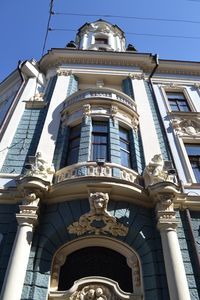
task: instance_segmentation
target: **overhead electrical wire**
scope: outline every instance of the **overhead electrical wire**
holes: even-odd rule
[[[54,13],[53,12],[53,1],[55,0],[50,0],[49,10],[49,14],[47,23],[46,27],[46,31],[43,44],[41,56],[43,56],[45,51],[47,39],[48,37],[49,29],[51,18]],[[23,149],[24,149],[24,147],[26,140],[28,137],[29,130],[31,125],[32,111],[32,109],[30,115],[28,122],[26,133],[23,143],[19,151],[20,154]],[[39,77],[39,70],[37,75],[35,87],[34,96],[36,95],[38,83]],[[33,108],[33,105],[32,106]]]
[[[171,35],[158,34],[144,33],[129,32],[125,32],[125,34],[133,35],[144,36],[158,37],[165,38],[171,38],[188,39],[200,39],[200,36],[187,36]],[[62,31],[75,32],[78,30],[63,28],[49,28],[49,31]]]
[[[55,15],[59,15],[74,16],[94,17],[107,18],[113,18],[130,19],[144,20],[151,21],[156,21],[173,22],[191,23],[194,24],[200,24],[200,21],[189,20],[179,19],[158,18],[146,17],[129,16],[117,15],[113,15],[105,14],[107,15],[93,14],[88,14],[72,13],[58,12],[54,12]],[[189,0],[192,1],[196,1],[194,0]]]
[[[19,153],[21,153],[24,148],[25,143],[27,138],[28,138],[28,135],[31,123],[32,111],[28,120],[27,128],[26,130],[25,137],[21,139],[17,142],[16,143],[4,148],[0,150],[0,153],[8,149],[10,149],[14,147],[18,144],[20,144],[23,140],[23,143],[19,150]],[[45,51],[47,39],[48,37],[49,30],[51,18],[54,13],[53,12],[53,4],[54,0],[50,0],[49,11],[48,20],[47,22],[45,35],[42,50],[42,56],[43,56]],[[39,71],[38,74],[36,78],[36,84],[35,88],[34,95],[36,94],[38,81],[39,77]]]

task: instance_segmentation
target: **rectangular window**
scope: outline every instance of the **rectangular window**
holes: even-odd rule
[[[191,166],[197,182],[200,182],[200,144],[185,144],[185,146]]]
[[[108,44],[108,39],[107,38],[103,38],[99,37],[100,38],[96,37],[95,39],[95,43],[98,44]]]
[[[108,124],[107,122],[95,121],[93,122],[92,133],[92,152],[91,150],[92,155],[92,159],[93,161],[102,160],[108,161]]]
[[[172,111],[177,111],[186,112],[191,111],[186,98],[183,92],[166,92],[166,93],[168,100],[170,106]]]
[[[80,124],[74,127],[70,128],[68,143],[67,160],[67,165],[70,165],[78,162],[79,147],[80,143],[80,132],[81,126]]]
[[[130,146],[129,131],[121,127],[119,127],[120,146],[121,166],[122,165],[126,167],[131,168],[131,159]]]

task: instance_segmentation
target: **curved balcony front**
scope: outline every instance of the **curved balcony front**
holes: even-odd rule
[[[63,168],[57,171],[55,175],[55,183],[58,183],[72,179],[76,179],[82,177],[100,177],[118,179],[124,180],[128,182],[129,183],[139,184],[139,177],[138,173],[133,170],[130,169],[118,164],[114,163],[104,162],[106,163],[89,161],[88,162],[84,162],[71,165]]]
[[[89,88],[91,89],[87,89],[80,91],[79,91],[66,98],[64,108],[68,108],[69,106],[74,105],[81,101],[86,100],[95,100],[100,99],[105,100],[114,101],[129,107],[130,108],[136,112],[136,104],[134,100],[129,96],[122,92],[114,89],[104,88]]]

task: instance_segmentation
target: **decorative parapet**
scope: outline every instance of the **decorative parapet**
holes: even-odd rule
[[[134,171],[118,164],[104,162],[100,163],[96,162],[82,162],[84,163],[79,163],[65,167],[65,168],[61,169],[55,173],[55,183],[58,183],[64,181],[81,177],[101,177],[116,178],[124,180],[129,182],[130,183],[138,183],[138,174]]]
[[[81,216],[78,221],[74,222],[70,225],[69,225],[67,229],[70,234],[75,234],[79,236],[87,233],[91,233],[96,235],[103,234],[110,234],[114,236],[126,236],[129,228],[118,222],[116,218],[108,213],[107,208],[109,197],[107,193],[97,192],[95,193],[90,193],[89,199],[90,207],[90,211]]]
[[[172,167],[170,163],[170,162],[167,161],[169,165],[170,166],[167,165],[163,159],[161,154],[156,154],[158,155],[155,155],[146,167],[144,171],[144,175],[145,186],[147,187],[151,185],[153,185],[157,183],[167,181],[171,182],[176,183],[177,181],[175,174],[175,170]]]
[[[112,101],[116,101],[121,103],[129,107],[135,111],[136,111],[136,105],[133,99],[131,98],[127,95],[119,91],[115,90],[107,89],[102,87],[102,88],[89,89],[81,91],[78,92],[68,97],[65,102],[65,108],[66,108],[83,100],[92,100],[92,99],[96,100],[100,98],[108,99]]]

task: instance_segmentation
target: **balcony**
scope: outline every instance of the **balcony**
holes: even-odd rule
[[[127,95],[120,91],[115,90],[107,88],[96,88],[92,89],[88,89],[81,91],[75,93],[67,98],[65,102],[65,108],[78,103],[79,101],[86,100],[92,100],[103,99],[120,102],[120,103],[125,105],[129,107],[133,110],[136,111],[136,105],[133,99]]]
[[[119,179],[127,181],[127,183],[130,183],[139,184],[138,173],[132,170],[122,166],[118,164],[105,162],[106,163],[90,162],[81,162],[83,163],[79,163],[68,166],[57,171],[55,175],[55,183],[59,183],[65,181],[82,177],[86,178],[87,177],[104,178],[108,178]]]

